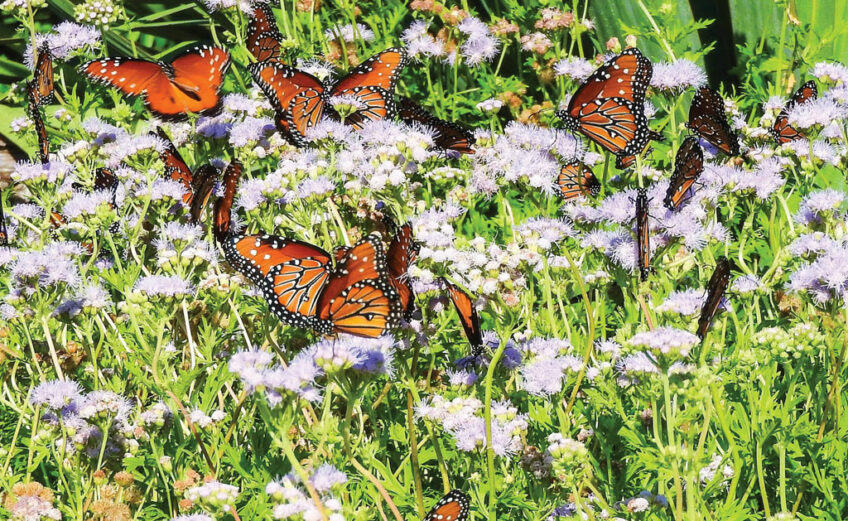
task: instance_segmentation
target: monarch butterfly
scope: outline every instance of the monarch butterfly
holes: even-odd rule
[[[643,152],[651,139],[656,139],[659,135],[649,130],[644,110],[645,95],[652,76],[652,65],[637,48],[630,48],[607,61],[590,76],[578,89],[569,102],[566,110],[560,110],[555,113],[564,123],[567,129],[580,132],[603,148],[617,156],[617,166],[624,167],[634,161],[630,157]]]
[[[650,272],[651,250],[650,244],[648,216],[648,201],[646,188],[638,188],[635,203],[636,214],[637,258],[637,262],[640,274],[641,281],[646,281]]]
[[[282,36],[277,28],[275,18],[271,9],[268,5],[260,3],[254,6],[251,15],[251,19],[247,27],[246,44],[249,51],[259,62],[277,60],[280,54]]]
[[[417,258],[420,248],[413,238],[411,225],[407,223],[398,228],[388,247],[387,254],[387,262],[389,281],[399,296],[400,303],[404,313],[404,317],[408,320],[412,317],[415,308],[414,303],[414,294],[408,273],[409,268]]]
[[[205,164],[200,167],[194,175],[191,197],[189,216],[189,222],[194,223],[199,223],[203,212],[211,196],[217,182],[218,174],[218,170],[213,166],[209,164]]]
[[[722,301],[723,296],[728,286],[730,278],[730,263],[728,259],[722,256],[717,261],[716,267],[709,281],[707,288],[707,297],[702,308],[698,323],[697,335],[703,340],[715,316]]]
[[[366,120],[393,118],[396,110],[393,94],[399,74],[407,62],[406,52],[399,48],[391,48],[373,56],[356,67],[334,84],[325,86],[319,79],[305,72],[276,61],[253,63],[249,68],[254,79],[274,106],[276,114],[276,125],[284,137],[292,144],[299,147],[307,146],[306,132],[320,120],[325,111],[332,117],[340,119],[335,110],[328,106],[332,98],[338,96],[353,97],[360,106],[343,121],[359,130]]]
[[[442,285],[446,288],[458,314],[467,338],[472,348],[472,356],[477,357],[482,353],[484,346],[479,318],[473,300],[468,293],[450,282],[445,277],[439,279]]]
[[[665,207],[672,211],[677,209],[683,201],[686,194],[697,180],[704,168],[703,150],[695,137],[689,136],[682,143],[676,154],[674,171],[664,201]]]
[[[219,47],[212,47],[203,45],[190,50],[175,59],[170,63],[150,61],[126,57],[113,57],[88,62],[82,65],[80,72],[92,80],[116,88],[126,96],[142,96],[148,109],[160,118],[176,120],[187,118],[187,112],[210,114],[219,112],[221,104],[220,89],[230,62],[229,52]]]
[[[192,173],[175,146],[160,126],[157,130],[157,134],[166,144],[166,148],[160,155],[160,159],[165,165],[165,176],[182,184],[184,188],[183,202],[191,207],[190,215],[193,222],[197,222],[202,211],[208,201],[217,179],[217,170],[210,165],[201,166],[196,173]],[[199,196],[201,200],[195,203],[195,198]]]
[[[334,268],[330,254],[318,247],[304,242],[273,235],[239,235],[231,230],[230,211],[242,166],[234,160],[224,171],[224,195],[215,204],[215,235],[231,266],[259,286],[271,310],[283,321],[293,326],[312,329],[322,334],[345,333],[366,337],[379,337],[398,325],[402,313],[397,294],[390,284],[382,242],[374,234],[363,238],[347,251],[340,252]]]
[[[781,145],[799,139],[803,139],[805,136],[789,124],[789,117],[788,112],[796,106],[804,104],[818,97],[817,84],[812,80],[803,84],[794,94],[779,114],[770,132],[780,146]]]
[[[459,490],[452,490],[437,502],[427,515],[423,519],[423,521],[467,521],[470,509],[470,498],[463,492]]]
[[[582,196],[590,196],[594,197],[599,194],[601,187],[600,183],[595,176],[590,168],[584,164],[577,161],[571,161],[563,166],[557,178],[556,183],[559,189],[558,194],[565,200],[570,200]]]
[[[437,147],[446,150],[451,150],[463,154],[474,154],[475,152],[472,147],[476,141],[472,133],[467,129],[459,124],[441,119],[435,116],[410,99],[402,96],[398,101],[398,114],[401,120],[407,123],[417,122],[431,129],[434,134],[434,142]]]
[[[740,148],[738,140],[738,133],[733,130],[728,123],[725,114],[723,97],[716,91],[708,87],[702,87],[696,93],[690,106],[689,119],[686,125],[689,129],[693,130],[711,144],[726,154],[733,156],[740,156]]]
[[[52,102],[54,98],[54,83],[52,54],[49,47],[48,43],[44,42],[39,48],[34,73],[33,79],[28,86],[31,95],[31,99],[37,108]]]
[[[32,83],[28,88],[28,94],[30,99],[29,104],[29,111],[32,118],[38,141],[38,152],[41,163],[46,165],[49,161],[49,148],[50,146],[49,137],[37,103],[35,100],[37,95],[35,86]]]

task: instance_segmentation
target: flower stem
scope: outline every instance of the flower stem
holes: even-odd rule
[[[484,411],[487,464],[489,491],[488,506],[488,515],[489,521],[496,521],[497,487],[495,476],[494,454],[492,430],[491,404],[492,400],[492,385],[495,371],[506,347],[508,341],[512,334],[512,328],[508,328],[500,338],[500,343],[490,362],[485,378],[484,384],[485,392],[484,404],[485,406]]]

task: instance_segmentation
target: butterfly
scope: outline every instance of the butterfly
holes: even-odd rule
[[[432,130],[434,143],[439,149],[455,151],[461,154],[475,154],[473,147],[476,141],[472,133],[466,128],[459,124],[441,119],[435,116],[407,97],[400,97],[397,104],[399,118],[408,124],[416,122]]]
[[[249,69],[255,81],[273,104],[276,114],[275,123],[282,134],[292,145],[304,147],[308,142],[305,136],[307,130],[316,124],[326,112],[335,119],[340,119],[338,113],[329,105],[334,97],[352,97],[361,106],[343,119],[345,123],[359,130],[365,121],[394,118],[396,110],[393,94],[400,73],[408,60],[405,51],[399,48],[390,48],[369,58],[332,85],[325,85],[313,75],[276,61],[253,63]]]
[[[652,65],[637,48],[630,48],[607,61],[590,76],[577,90],[570,100],[566,109],[557,111],[556,115],[562,120],[567,129],[580,132],[603,148],[617,156],[617,165],[623,167],[635,160],[635,155],[643,153],[651,139],[655,139],[660,136],[649,129],[644,111],[645,95],[652,76]]]
[[[9,237],[7,229],[5,220],[5,216],[3,208],[2,193],[0,193],[0,246],[8,246],[9,242]]]
[[[365,337],[378,337],[398,326],[402,312],[398,296],[388,280],[388,270],[381,240],[375,235],[366,236],[346,251],[339,253],[334,267],[330,254],[318,247],[305,242],[274,235],[239,235],[231,230],[230,211],[242,166],[235,160],[224,171],[224,195],[215,204],[215,235],[231,265],[259,287],[272,312],[284,322],[297,327],[312,329],[321,334],[344,333]]]
[[[702,308],[698,323],[697,335],[703,340],[717,312],[729,283],[730,277],[730,263],[728,259],[722,256],[717,261],[716,267],[709,281],[707,288],[707,297]]]
[[[80,72],[92,80],[116,88],[126,96],[142,96],[148,109],[161,118],[174,120],[187,118],[187,112],[210,114],[219,112],[221,104],[220,89],[230,62],[229,52],[219,47],[201,46],[190,50],[168,63],[125,57],[115,57],[91,61],[82,65]]]
[[[770,132],[780,146],[781,145],[799,139],[803,139],[804,135],[789,124],[789,111],[796,106],[804,104],[811,100],[816,99],[818,94],[817,86],[815,82],[811,80],[803,84],[794,94],[779,114]]]
[[[473,300],[468,293],[450,282],[446,278],[442,277],[438,280],[448,291],[450,297],[458,314],[467,338],[472,348],[472,356],[477,357],[482,353],[484,345],[482,335],[482,331],[478,314]]]
[[[190,215],[193,222],[197,222],[203,209],[208,201],[217,179],[217,170],[210,165],[201,166],[196,173],[193,173],[163,129],[159,127],[156,134],[166,143],[166,148],[160,155],[160,159],[165,165],[165,176],[174,181],[180,182],[184,188],[183,202],[191,207]],[[200,201],[196,201],[199,196]]]
[[[423,519],[423,521],[467,521],[470,509],[470,497],[460,490],[452,490],[437,502],[434,506]]]
[[[648,216],[648,201],[646,188],[638,188],[635,202],[636,216],[637,260],[641,281],[646,281],[649,275],[650,271],[651,250],[650,243]]]
[[[598,195],[602,186],[589,167],[575,160],[565,164],[561,169],[556,181],[558,189],[558,195],[565,200],[569,200],[577,198],[581,196],[589,196],[593,197]]]
[[[103,191],[107,191],[111,192],[111,203],[113,208],[117,206],[116,201],[116,195],[119,182],[113,171],[111,169],[103,167],[104,168],[98,168],[95,172],[93,190],[94,192]],[[84,185],[78,182],[72,183],[72,188],[81,191],[85,189]]]
[[[52,54],[48,45],[45,41],[39,49],[35,67],[33,79],[28,86],[30,97],[35,106],[38,107],[51,103],[54,98],[54,82]]]
[[[46,165],[49,161],[49,151],[50,143],[45,124],[42,118],[41,113],[36,100],[37,97],[35,83],[29,85],[28,89],[29,101],[29,112],[33,122],[37,137],[38,143],[38,152],[41,163]]]
[[[696,137],[690,136],[683,141],[676,154],[674,171],[664,201],[665,208],[673,211],[680,207],[686,194],[697,180],[703,171],[704,167],[703,151]]]
[[[708,87],[702,87],[696,93],[690,106],[689,119],[686,125],[689,129],[693,130],[708,142],[726,154],[733,156],[740,156],[740,148],[738,140],[738,133],[731,128],[726,119],[724,107],[724,100],[718,92]]]
[[[398,294],[405,318],[409,321],[415,310],[413,289],[408,274],[409,267],[414,263],[420,250],[420,246],[414,241],[411,224],[407,223],[398,228],[388,247],[387,254],[387,264],[390,283]]]
[[[275,18],[271,9],[268,5],[260,3],[254,6],[251,15],[251,19],[247,27],[246,44],[248,49],[258,62],[278,60],[280,53],[282,36],[277,28]]]

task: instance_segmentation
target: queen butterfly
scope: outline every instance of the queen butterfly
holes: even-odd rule
[[[258,62],[278,60],[280,53],[282,36],[277,28],[276,21],[270,7],[266,4],[258,3],[253,8],[251,15],[251,19],[247,27],[246,42],[247,47],[250,53],[255,57]]]
[[[648,201],[646,188],[638,188],[635,202],[636,218],[636,224],[637,264],[639,269],[641,281],[646,281],[650,272],[651,251],[650,242],[650,233],[648,219]]]
[[[48,43],[44,42],[39,48],[34,73],[33,79],[28,86],[32,102],[38,107],[51,103],[54,98],[54,86],[53,63],[52,55]]]
[[[558,189],[558,195],[565,200],[569,200],[577,198],[581,196],[588,196],[595,197],[600,193],[601,185],[589,167],[582,163],[575,160],[563,165],[556,181]]]
[[[685,196],[701,174],[704,168],[703,151],[696,137],[689,136],[682,143],[676,154],[674,171],[664,201],[665,207],[672,211],[677,209],[683,201]]]
[[[196,222],[208,201],[217,179],[217,170],[213,167],[206,165],[199,167],[197,173],[193,173],[184,160],[175,146],[161,127],[157,129],[157,136],[167,144],[160,156],[160,160],[164,163],[164,173],[166,177],[183,185],[184,189],[183,202],[191,207],[191,221]],[[200,200],[195,204],[195,198],[200,195]]]
[[[789,124],[789,111],[796,106],[804,104],[811,100],[816,99],[818,94],[816,82],[811,80],[803,84],[795,93],[778,115],[773,126],[770,130],[771,134],[780,145],[799,139],[803,139],[804,135]]]
[[[717,261],[716,267],[709,281],[707,288],[707,297],[702,308],[698,323],[697,335],[703,340],[721,304],[725,292],[729,284],[730,276],[730,263],[728,259],[722,256]]]
[[[198,168],[192,183],[192,190],[189,215],[189,222],[194,223],[199,223],[203,212],[212,194],[217,182],[218,174],[218,170],[213,166],[209,164],[205,164]]]
[[[470,497],[460,490],[452,490],[437,502],[434,506],[423,519],[423,521],[467,521],[470,510]]]
[[[300,241],[273,235],[239,235],[231,229],[230,213],[233,199],[242,168],[240,163],[233,161],[224,172],[224,195],[215,204],[215,234],[224,251],[226,259],[235,269],[259,286],[271,310],[283,321],[293,326],[312,329],[322,334],[345,333],[366,337],[379,337],[398,325],[402,309],[397,294],[390,284],[382,243],[375,234],[363,238],[348,250],[340,253],[334,267],[329,253],[319,247]]]
[[[113,208],[117,206],[116,201],[116,195],[119,182],[113,171],[108,168],[103,167],[97,169],[95,172],[93,190],[94,192],[101,191],[107,191],[111,192],[111,204]],[[76,190],[81,190],[85,189],[84,185],[75,181],[71,186]]]
[[[690,106],[689,119],[686,125],[689,129],[693,130],[708,142],[726,154],[733,156],[740,156],[740,150],[738,133],[733,130],[728,123],[725,115],[724,100],[720,93],[708,87],[702,87],[696,93]]]
[[[164,119],[186,119],[188,112],[207,114],[218,113],[221,105],[220,89],[230,62],[229,52],[219,47],[201,46],[190,50],[175,59],[170,63],[150,61],[126,57],[115,57],[91,61],[82,65],[81,72],[90,79],[118,89],[125,95],[143,97],[147,108],[156,115]]]
[[[38,144],[38,152],[41,163],[46,165],[49,161],[49,150],[50,144],[46,126],[42,118],[40,110],[36,101],[35,101],[37,94],[35,94],[36,89],[33,83],[28,87],[29,101],[29,112],[33,122],[36,133]]]
[[[0,246],[8,246],[9,242],[9,238],[5,220],[5,216],[3,208],[2,193],[0,191]]]
[[[360,107],[343,119],[345,123],[359,130],[365,121],[392,118],[397,113],[393,95],[400,72],[408,61],[405,51],[399,48],[391,48],[373,56],[356,67],[334,84],[326,86],[315,76],[276,61],[253,63],[249,69],[255,81],[273,104],[276,114],[275,122],[282,135],[292,144],[299,147],[305,146],[308,142],[305,136],[307,130],[316,124],[326,111],[333,118],[340,119],[338,113],[328,105],[333,97],[352,97]]]
[[[618,156],[617,165],[625,166],[633,161],[630,157],[642,153],[651,139],[655,139],[659,135],[650,131],[644,111],[645,95],[652,76],[652,65],[637,48],[631,48],[607,61],[582,84],[571,98],[566,109],[557,111],[557,115],[564,123],[567,129],[580,132],[606,150]]]
[[[398,117],[408,124],[416,122],[432,130],[435,145],[444,150],[451,150],[463,154],[474,154],[475,150],[471,147],[475,144],[475,139],[472,133],[466,128],[456,123],[444,120],[435,116],[410,99],[402,96],[398,101]]]
[[[414,263],[421,248],[413,239],[411,224],[407,223],[398,228],[388,247],[387,254],[387,262],[389,282],[398,294],[404,316],[408,321],[412,316],[415,310],[413,289],[408,274],[409,267]]]
[[[450,297],[458,314],[467,338],[472,348],[472,354],[475,358],[482,353],[484,345],[482,335],[482,331],[478,314],[473,300],[468,293],[450,282],[446,278],[442,277],[438,280],[448,291]]]

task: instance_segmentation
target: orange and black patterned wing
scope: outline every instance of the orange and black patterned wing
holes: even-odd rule
[[[457,312],[468,340],[472,348],[472,353],[476,356],[482,352],[483,344],[482,331],[478,314],[473,300],[468,293],[450,282],[444,278],[440,278],[440,281],[447,290]]]
[[[0,246],[7,246],[9,243],[9,237],[5,219],[5,216],[3,206],[2,193],[0,193]]]
[[[382,243],[379,237],[373,234],[358,241],[337,264],[319,302],[318,315],[323,327],[337,333],[345,333],[366,337],[379,337],[398,326],[401,316],[402,310],[398,295],[388,279],[388,269]]]
[[[676,154],[674,171],[664,200],[664,204],[666,208],[673,211],[679,208],[688,193],[703,171],[704,167],[703,151],[696,137],[689,136],[682,143]]]
[[[351,96],[358,100],[364,107],[345,118],[345,123],[353,126],[359,130],[367,120],[390,119],[395,117],[397,109],[394,99],[394,91],[401,72],[408,60],[406,52],[401,48],[390,48],[373,56],[357,66],[335,84],[330,92],[330,96]]]
[[[466,494],[459,490],[453,490],[439,500],[426,516],[423,519],[423,521],[467,521],[470,510],[470,498]]]
[[[556,182],[558,189],[557,194],[565,200],[571,200],[582,196],[593,197],[597,196],[601,190],[601,185],[589,167],[578,161],[571,161],[563,166],[557,178]]]
[[[246,42],[247,47],[250,53],[255,57],[258,62],[278,60],[280,53],[282,37],[277,27],[275,18],[271,9],[267,4],[257,3],[253,8],[251,15],[251,19],[247,27]]]
[[[193,181],[194,177],[192,172],[183,159],[177,149],[163,129],[160,126],[157,130],[157,135],[166,142],[166,148],[160,155],[160,159],[164,164],[165,169],[164,173],[167,178],[181,183],[186,191],[183,197],[183,202],[190,205],[193,197]]]
[[[466,128],[456,123],[440,119],[424,109],[409,98],[401,97],[398,102],[398,117],[407,123],[416,122],[430,129],[433,133],[434,145],[444,150],[450,150],[464,154],[474,154],[475,150],[471,147],[475,144],[475,139],[472,133]]]
[[[725,257],[721,257],[717,260],[717,264],[708,284],[707,291],[707,297],[700,314],[697,333],[700,339],[704,338],[721,304],[725,292],[729,284],[730,278],[730,261]]]
[[[647,191],[643,188],[638,188],[635,204],[636,214],[636,233],[637,255],[637,262],[642,282],[646,281],[649,275],[651,267],[651,254],[648,205]]]
[[[818,92],[816,83],[811,80],[802,85],[794,94],[777,117],[773,126],[770,132],[780,146],[781,145],[799,139],[805,139],[804,135],[789,124],[789,111],[796,106],[804,104],[817,98]]]
[[[733,156],[740,156],[739,136],[729,125],[725,116],[724,99],[718,92],[708,87],[701,87],[696,93],[691,104],[689,114],[689,120],[686,126],[695,132],[708,142],[726,154]]]
[[[200,222],[202,213],[206,207],[216,185],[218,176],[218,170],[212,165],[207,164],[200,167],[195,174],[192,184],[192,197],[190,207],[189,222],[196,223]]]
[[[275,122],[282,135],[293,145],[303,147],[307,145],[306,132],[320,120],[326,108],[326,96],[323,84],[314,76],[279,62],[261,62],[250,65],[249,69],[255,81],[271,102],[276,112]]]
[[[409,268],[414,262],[420,250],[420,246],[414,241],[411,225],[406,223],[398,229],[389,245],[387,252],[387,264],[390,282],[397,293],[404,313],[404,319],[410,320],[415,309],[414,300],[414,293],[408,272]]]
[[[42,118],[41,113],[37,106],[34,102],[32,96],[34,88],[30,85],[30,115],[32,119],[36,133],[38,145],[38,152],[41,163],[46,165],[49,161],[49,152],[50,144],[46,126]]]
[[[40,107],[52,102],[54,98],[54,79],[52,54],[50,50],[49,45],[45,42],[39,49],[35,67],[33,80],[29,86],[32,91],[31,98],[36,106]]]

